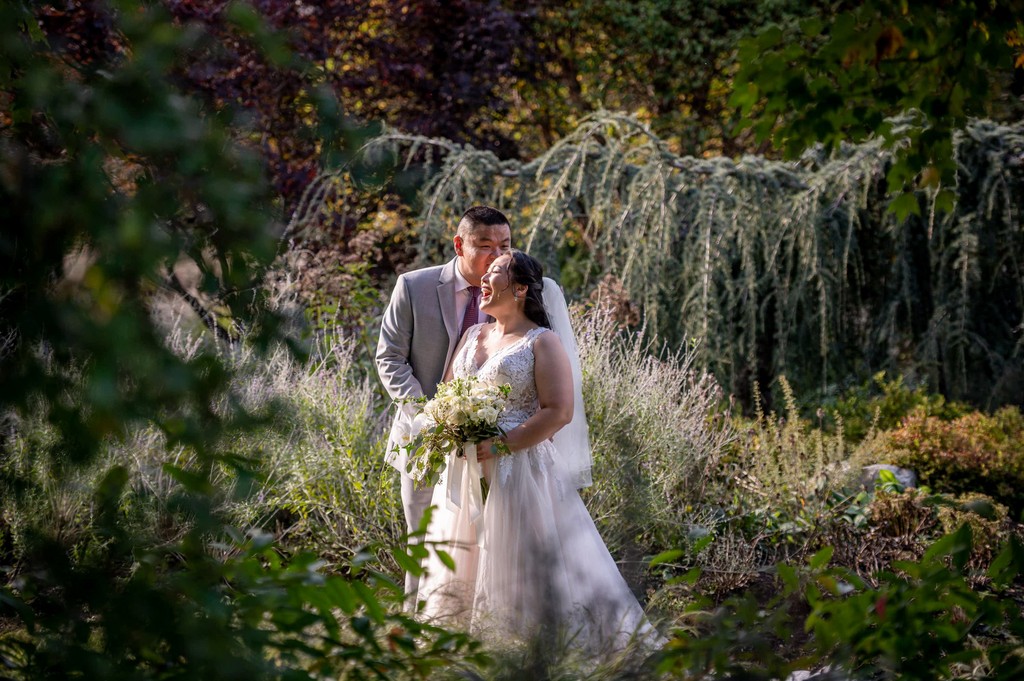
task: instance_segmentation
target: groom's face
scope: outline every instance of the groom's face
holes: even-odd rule
[[[486,272],[492,262],[511,249],[511,241],[510,228],[508,224],[500,225],[481,225],[472,230],[461,231],[454,238],[455,249],[459,259],[459,270],[469,284],[479,286],[481,278]]]

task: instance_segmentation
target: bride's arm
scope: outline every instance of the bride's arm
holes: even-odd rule
[[[556,334],[550,332],[539,335],[533,345],[535,363],[534,372],[539,404],[539,410],[523,423],[509,431],[503,439],[508,448],[513,451],[525,449],[548,439],[561,428],[571,421],[573,413],[573,383],[569,360]]]

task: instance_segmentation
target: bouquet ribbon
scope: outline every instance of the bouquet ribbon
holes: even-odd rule
[[[480,481],[482,473],[477,456],[477,444],[468,442],[463,444],[464,459],[457,457],[454,453],[450,455],[450,461],[446,478],[446,496],[449,507],[467,513],[469,521],[475,526],[478,544],[482,542],[483,534],[483,525],[478,522],[483,512],[484,499]]]

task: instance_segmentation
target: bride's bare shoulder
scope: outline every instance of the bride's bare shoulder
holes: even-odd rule
[[[556,352],[565,353],[560,339],[554,331],[548,328],[542,327],[538,327],[544,330],[538,333],[534,339],[533,346],[536,354],[538,350],[542,352]]]

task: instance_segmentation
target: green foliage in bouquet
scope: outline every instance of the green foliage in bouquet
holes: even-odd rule
[[[413,425],[414,431],[407,436],[405,443],[399,445],[410,451],[408,470],[411,477],[422,484],[430,486],[436,484],[446,465],[447,456],[467,443],[476,443],[504,435],[504,431],[497,422],[505,407],[507,398],[511,391],[511,385],[494,386],[482,383],[473,376],[452,379],[439,385],[433,398],[419,398],[410,402],[422,405]]]
[[[917,411],[906,419],[901,427],[887,434],[893,463],[915,470],[923,483],[937,491],[957,494],[980,492],[1009,507],[1011,515],[1017,519],[1024,510],[1024,415],[1015,407],[1005,407],[991,416],[977,411],[948,422]]]

